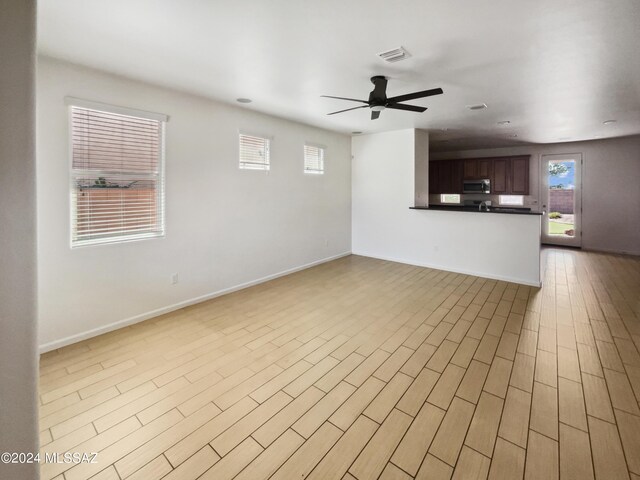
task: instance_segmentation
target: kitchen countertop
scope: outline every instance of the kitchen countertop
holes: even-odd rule
[[[510,214],[523,215],[535,215],[542,216],[543,212],[535,212],[528,208],[513,207],[497,206],[489,207],[489,212],[484,209],[480,212],[477,207],[467,207],[459,205],[432,205],[427,207],[423,207],[417,206],[413,207],[409,207],[410,209],[423,210],[429,210],[448,211],[459,212],[482,213]]]

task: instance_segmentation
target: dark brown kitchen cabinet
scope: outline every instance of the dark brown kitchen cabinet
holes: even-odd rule
[[[493,159],[477,159],[477,167],[476,175],[477,173],[477,178],[482,179],[490,179],[492,174],[493,166]]]
[[[463,164],[463,179],[477,179],[478,177],[477,171],[478,163],[477,159],[466,159],[462,160]]]
[[[438,161],[429,161],[429,193],[434,194],[461,194],[463,187],[463,172],[464,166],[462,160],[442,160]]]
[[[529,195],[529,156],[510,157],[510,171],[509,173],[510,193],[516,195]]]
[[[439,186],[439,164],[442,162],[434,161],[429,161],[429,194],[437,194],[441,193]]]
[[[491,181],[491,194],[509,194],[509,184],[510,158],[495,158],[493,161],[493,177],[490,177]]]
[[[439,193],[452,193],[452,184],[453,168],[454,162],[450,161],[440,161],[438,169],[438,177]]]
[[[488,159],[468,159],[462,160],[463,164],[463,179],[490,179],[492,171],[492,159],[486,158]]]
[[[518,195],[529,195],[529,156],[523,156],[450,160],[437,160],[429,162],[429,192],[433,194],[461,194],[463,190],[463,181],[469,179],[491,179],[491,193],[499,195],[511,194]]]
[[[464,160],[453,160],[452,175],[452,185],[451,183],[452,190],[450,193],[458,194],[462,194],[463,190],[464,164]]]

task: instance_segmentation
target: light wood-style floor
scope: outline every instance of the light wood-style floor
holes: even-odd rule
[[[355,256],[348,257],[132,326],[44,355],[41,361],[41,406],[42,452],[99,452],[96,464],[42,464],[43,479],[168,479],[374,479],[640,479],[640,258],[547,248],[544,252],[544,285],[542,289]]]

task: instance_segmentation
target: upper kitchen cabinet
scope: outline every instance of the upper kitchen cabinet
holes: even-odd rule
[[[429,194],[441,194],[440,188],[439,181],[439,166],[441,162],[437,161],[429,161]]]
[[[529,156],[510,157],[510,173],[509,177],[510,181],[510,193],[517,195],[529,195]]]
[[[438,169],[438,177],[439,193],[443,194],[450,193],[454,193],[452,185],[453,183],[452,178],[454,161],[440,161]]]
[[[490,178],[491,182],[491,194],[509,194],[509,179],[510,163],[509,158],[497,158],[493,160],[493,176]]]
[[[526,156],[508,157],[494,158],[492,164],[493,169],[491,179],[491,193],[496,194],[529,195],[529,160],[530,156]]]
[[[466,159],[462,160],[463,164],[463,177],[466,181],[466,179],[474,179],[478,178],[477,173],[478,168],[477,167],[478,162],[477,159]]]
[[[461,160],[463,163],[463,177],[465,180],[482,179],[490,179],[492,172],[492,164],[493,160],[489,158],[483,158],[479,159],[469,159]]]
[[[477,160],[477,178],[482,179],[490,179],[492,175],[493,171],[493,159],[486,159],[482,158]]]
[[[518,195],[529,195],[529,155],[523,156],[488,158],[481,158],[454,160],[429,161],[429,192],[435,194],[463,193],[463,180],[474,180],[489,179],[491,183],[491,193],[501,195],[513,194]]]
[[[452,175],[452,183],[451,185],[452,189],[451,193],[458,194],[462,194],[463,190],[464,164],[464,160],[453,160]]]
[[[429,193],[434,194],[458,194],[462,193],[463,166],[463,161],[459,160],[444,160],[440,161],[429,161]]]

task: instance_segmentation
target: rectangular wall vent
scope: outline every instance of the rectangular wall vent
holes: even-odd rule
[[[402,47],[399,47],[376,54],[385,61],[390,63],[400,61],[409,58],[410,54]]]

